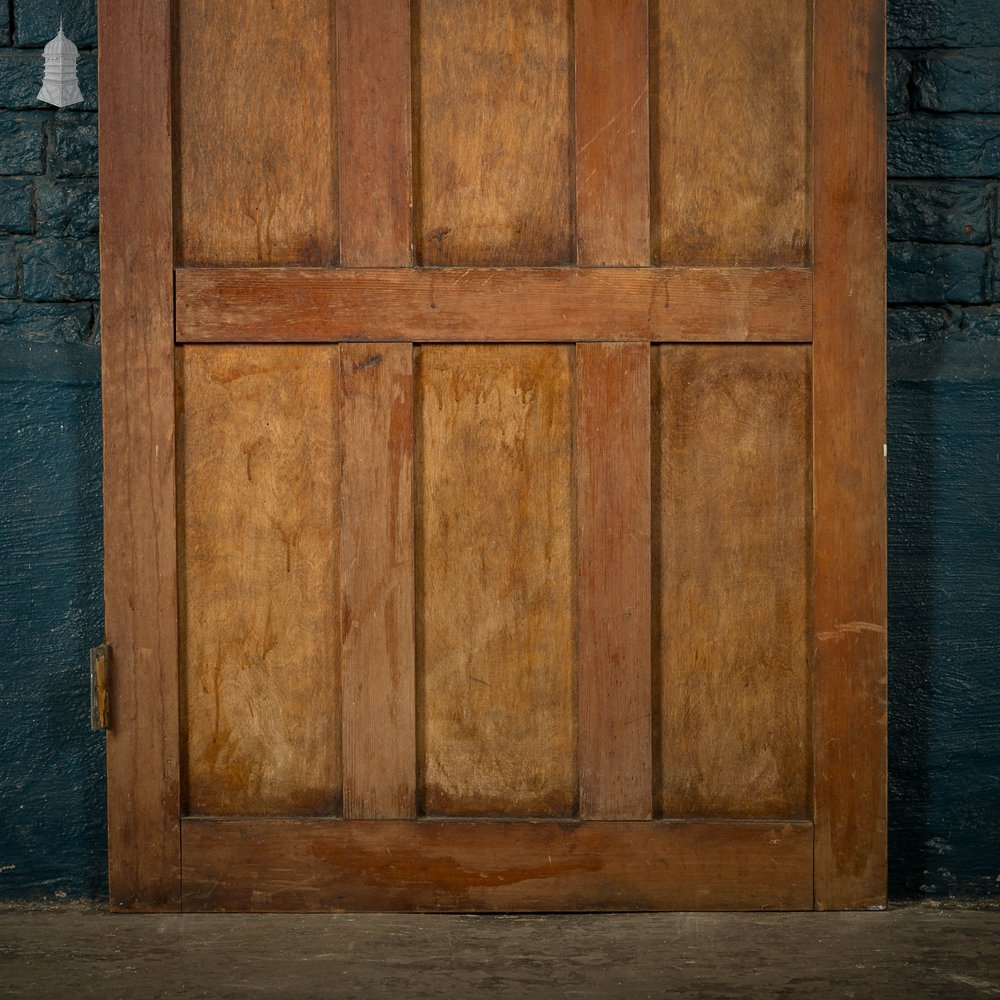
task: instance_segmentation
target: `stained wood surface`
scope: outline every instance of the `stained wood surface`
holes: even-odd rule
[[[885,236],[884,3],[880,0],[819,0],[816,5],[815,206],[816,295],[814,401],[815,611],[814,742],[816,845],[816,905],[823,910],[886,905],[886,513],[885,474]]]
[[[569,0],[422,0],[417,6],[417,99],[419,183],[416,196],[419,261],[426,265],[538,265],[571,263],[574,257],[571,173],[571,29]]]
[[[180,904],[177,628],[173,350],[170,65],[170,4],[164,0],[150,0],[140,6],[124,0],[103,0],[99,11],[102,329],[105,640],[112,648],[111,729],[107,735],[109,898],[111,909],[175,910]]]
[[[654,423],[654,478],[657,484],[654,518],[658,612],[655,642],[658,673],[661,814],[667,817],[801,818],[809,816],[809,533],[809,348],[806,347],[672,346],[654,349],[657,383]]]
[[[572,353],[566,346],[426,347],[419,351],[418,479],[418,619],[422,809],[425,813],[444,815],[566,816],[576,808],[575,649],[572,471]]]
[[[809,96],[810,3],[806,0],[653,0],[651,11],[655,27],[652,40],[653,104],[654,236],[657,259],[665,264],[746,265],[802,265],[809,259]]]
[[[648,819],[652,814],[651,698],[651,583],[650,348],[644,344],[582,344],[577,347],[577,444],[579,616],[579,697],[580,816],[585,819]]]
[[[649,264],[649,218],[650,188],[648,0],[577,0],[574,6],[575,53],[575,150],[577,262],[580,266],[641,266]]]
[[[631,340],[650,341],[808,341],[811,335],[812,277],[805,269],[642,269],[425,269],[183,269],[177,271],[177,337],[180,342],[243,341],[504,341],[565,342]]]
[[[342,471],[341,490],[343,591],[342,614],[344,816],[357,819],[402,819],[416,815],[414,626],[413,433],[412,347],[408,345],[342,345],[340,349],[342,397],[341,412]]]
[[[800,0],[656,0],[649,9],[650,93],[642,95],[642,4],[523,0],[306,1],[293,10],[258,0],[222,12],[206,0],[150,0],[135,9],[110,0],[101,9],[102,236],[104,296],[107,629],[116,667],[108,754],[111,906],[176,909],[180,888],[173,334],[182,342],[340,342],[342,479],[328,487],[334,522],[310,556],[322,562],[343,533],[340,610],[317,626],[341,632],[345,819],[185,822],[191,906],[481,908],[809,905],[813,842],[809,824],[747,823],[746,816],[815,816],[815,901],[822,908],[885,904],[885,621],[883,313],[883,5],[875,0]],[[619,752],[595,753],[587,731],[622,739],[632,692],[617,684],[618,642],[637,660],[641,631],[610,630],[610,599],[576,636],[581,610],[603,585],[585,570],[641,572],[641,536],[614,524],[617,513],[639,521],[642,508],[599,459],[620,428],[622,468],[641,450],[632,404],[598,426],[595,381],[611,388],[616,371],[590,362],[645,351],[647,342],[675,344],[655,351],[652,438],[654,807],[697,822],[416,822],[417,806],[458,816],[529,813],[557,817],[620,808],[587,796],[576,754],[613,775]],[[328,484],[300,478],[338,423],[292,422],[280,389],[273,420],[275,475],[313,501]],[[651,100],[650,231],[654,269],[643,265],[645,101]],[[605,702],[575,688],[576,644],[609,680]],[[815,594],[808,593],[808,445],[814,432]],[[202,436],[204,453],[256,430],[250,415]],[[413,385],[414,342],[434,361],[441,406],[428,385]],[[307,617],[322,587],[337,588],[336,556],[296,610]],[[809,347],[815,294],[815,426],[808,426]],[[203,385],[206,408],[244,391],[239,381]],[[265,490],[251,516],[302,513]],[[221,460],[214,499],[225,514],[231,492]],[[310,673],[287,680],[299,700],[315,695]],[[335,769],[336,733],[328,756],[310,754],[306,769]],[[240,702],[247,743],[265,722]],[[348,268],[337,270],[341,208],[352,213],[342,243]],[[814,597],[814,675],[808,675],[809,598]],[[420,271],[409,265],[410,196]],[[293,601],[273,580],[263,602]],[[448,593],[442,564],[466,574]],[[620,370],[619,405],[637,384]],[[583,344],[576,387],[569,344]],[[204,612],[226,589],[205,585]],[[807,270],[814,216],[816,279]],[[293,406],[320,405],[306,387]],[[212,780],[238,781],[213,763]]]
[[[333,347],[218,345],[182,348],[178,365],[178,483],[184,757],[187,812],[214,815],[333,814],[340,806],[339,534],[338,351]]]
[[[178,260],[189,264],[242,265],[284,264],[329,265],[338,260],[338,224],[335,111],[336,95],[334,5],[327,0],[301,0],[293,4],[256,0],[224,5],[212,0],[178,0],[176,15],[176,172]],[[142,49],[147,33],[134,36],[131,43]],[[170,86],[156,99],[169,101]]]
[[[339,145],[340,262],[347,267],[404,266],[412,262],[411,153],[410,4],[404,0],[337,0],[337,82]]]
[[[812,829],[809,823],[661,823],[476,822],[423,820],[413,824],[308,820],[188,820],[183,823],[185,910],[262,911],[571,911],[811,909],[812,900]]]

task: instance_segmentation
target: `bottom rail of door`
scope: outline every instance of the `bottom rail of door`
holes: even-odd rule
[[[194,817],[182,821],[183,909],[190,911],[354,912],[371,911],[482,912],[717,910],[805,910],[813,908],[813,830],[811,822],[724,821],[585,822],[422,819],[405,821],[280,818],[227,819]]]

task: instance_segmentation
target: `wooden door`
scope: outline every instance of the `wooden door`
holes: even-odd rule
[[[406,0],[104,0],[100,13],[107,639],[114,653],[112,725],[108,740],[111,905],[122,910],[578,910],[874,907],[885,903],[885,712],[883,248],[883,10],[881,0]]]

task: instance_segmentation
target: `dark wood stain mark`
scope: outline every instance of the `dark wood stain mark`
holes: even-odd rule
[[[376,353],[355,364],[355,371],[360,371],[378,366],[383,361],[383,356]]]

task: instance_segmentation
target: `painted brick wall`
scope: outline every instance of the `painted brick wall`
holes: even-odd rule
[[[1000,178],[1000,0],[890,0],[889,123],[890,771],[890,886],[896,896],[1000,896],[1000,668],[1000,318],[996,248]],[[80,46],[84,104],[58,112],[35,101],[41,72],[40,47],[58,28],[58,0],[0,0],[0,642],[6,654],[0,672],[0,900],[102,897],[105,874],[103,739],[87,731],[87,648],[101,637],[99,318],[97,299],[95,0],[63,0],[66,31]]]
[[[96,29],[94,0],[0,0],[0,647],[5,651],[0,672],[0,900],[98,897],[105,893],[104,740],[89,732],[87,649],[101,638],[102,620],[97,204]],[[43,63],[40,48],[57,32],[61,6],[67,33],[81,49],[79,68],[85,103],[60,111],[36,101]]]
[[[896,895],[1000,896],[1000,388],[1000,277],[998,273],[998,192],[1000,188],[1000,2],[996,0],[889,0],[888,115],[889,198],[888,211],[889,260],[890,846],[891,888]]]

